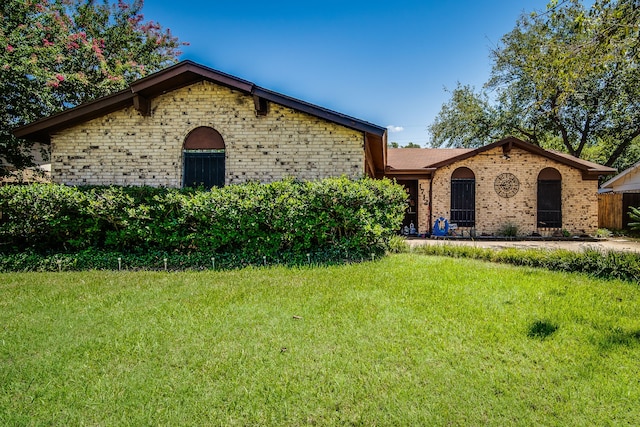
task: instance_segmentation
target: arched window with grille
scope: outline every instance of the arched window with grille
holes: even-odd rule
[[[451,177],[451,195],[450,218],[450,223],[454,223],[461,227],[475,227],[475,175],[472,170],[466,167],[460,167],[455,170]]]
[[[548,167],[539,172],[537,183],[537,228],[562,228],[562,178],[560,172],[554,168]]]
[[[183,174],[182,187],[201,187],[208,188],[225,186],[225,145],[222,137],[219,132],[212,128],[203,126],[194,129],[189,133],[185,139],[183,147]]]

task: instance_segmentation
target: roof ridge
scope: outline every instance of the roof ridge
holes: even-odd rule
[[[49,143],[51,133],[118,109],[130,104],[144,112],[142,105],[148,109],[142,114],[148,114],[149,100],[161,94],[204,80],[211,81],[251,95],[260,97],[287,107],[352,129],[382,137],[386,135],[387,129],[373,123],[277,92],[263,88],[249,81],[197,63],[191,60],[184,60],[130,83],[126,89],[90,101],[19,127],[13,131],[17,137]]]

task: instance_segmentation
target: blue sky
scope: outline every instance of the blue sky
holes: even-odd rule
[[[350,1],[346,0],[306,1],[204,1],[146,0],[143,10],[146,19],[158,22],[182,40],[189,43],[180,59],[188,59],[250,81],[260,86],[383,126],[391,126],[388,139],[403,144],[413,142],[426,146],[429,139],[427,128],[449,96],[443,88],[454,89],[458,81],[479,88],[488,79],[491,65],[489,52],[514,25],[521,14],[545,10],[547,0],[385,1]]]

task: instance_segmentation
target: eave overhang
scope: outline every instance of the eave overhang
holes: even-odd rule
[[[125,90],[103,97],[99,99],[36,121],[18,128],[13,132],[16,137],[43,143],[50,143],[50,135],[69,126],[68,123],[75,123],[87,121],[132,105],[133,104],[134,94],[128,90]]]
[[[503,155],[508,156],[511,150],[515,147],[528,151],[534,154],[542,156],[574,168],[580,170],[584,180],[596,180],[601,176],[615,173],[616,169],[603,166],[594,167],[574,159],[544,149],[536,145],[526,142],[514,137],[508,137],[499,141],[478,148],[474,150],[430,165],[430,167],[437,168],[445,166],[470,158],[479,154],[496,148],[501,147],[503,151]]]
[[[50,143],[52,134],[59,131],[127,107],[133,107],[143,116],[149,116],[151,112],[151,99],[165,93],[202,81],[208,81],[228,87],[253,97],[257,115],[264,115],[270,102],[332,122],[351,129],[363,132],[365,145],[369,144],[370,155],[373,171],[376,175],[383,173],[386,162],[386,128],[260,87],[250,82],[218,71],[187,60],[179,63],[134,82],[126,89],[116,93],[25,125],[14,130],[16,137],[44,143]]]
[[[397,169],[387,166],[385,170],[385,176],[391,179],[403,180],[426,179],[430,179],[433,175],[437,168],[430,167],[426,168],[410,169]]]

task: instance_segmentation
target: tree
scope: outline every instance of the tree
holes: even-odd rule
[[[488,142],[487,138],[495,139],[507,135],[514,135],[540,146],[560,148],[573,155],[599,161],[610,166],[627,153],[640,133],[640,75],[638,69],[638,13],[623,16],[626,26],[621,25],[623,13],[631,7],[636,13],[638,8],[634,0],[599,0],[587,11],[578,0],[551,3],[546,13],[521,16],[513,30],[502,38],[500,46],[491,52],[493,65],[490,79],[485,85],[484,91],[465,100],[463,110],[455,97],[443,107],[432,128],[432,142],[439,145],[463,145],[458,141]],[[487,94],[488,90],[494,93],[494,105],[486,102]],[[468,123],[473,126],[460,126],[460,116]],[[603,41],[615,33],[612,44]]]
[[[411,142],[407,143],[408,144],[404,146],[400,146],[399,143],[394,141],[395,142],[390,142],[389,145],[390,148],[422,148],[419,144]]]
[[[14,128],[79,104],[125,88],[131,82],[147,74],[161,69],[177,61],[181,44],[172,34],[153,21],[145,21],[142,14],[143,0],[119,1],[114,4],[106,0],[102,2],[75,0],[47,1],[6,0],[0,6],[0,83],[2,87],[0,94],[0,164],[0,175],[8,174],[7,162],[20,169],[34,165],[30,152],[31,144],[17,139],[11,134]]]
[[[588,14],[575,21],[575,25],[583,26],[586,22],[595,30],[589,44],[584,47],[592,51],[599,50],[623,52],[637,62],[640,58],[639,40],[640,4],[637,0],[596,0]],[[557,6],[557,0],[549,5],[554,11]]]
[[[584,52],[595,60],[599,60],[608,64],[615,81],[617,96],[611,106],[612,115],[617,119],[602,137],[605,142],[604,147],[608,149],[609,157],[601,156],[608,165],[615,165],[620,169],[624,169],[637,161],[640,150],[640,123],[638,123],[640,102],[638,98],[640,94],[640,71],[637,67],[640,63],[640,3],[636,0],[596,0],[588,13],[575,19],[574,24],[589,31],[591,37],[581,47]]]
[[[496,125],[495,112],[484,92],[476,93],[473,87],[459,84],[451,93],[451,98],[441,109],[434,122],[428,127],[432,137],[431,146],[461,147],[468,148],[478,147],[490,143],[498,137],[500,132]]]

